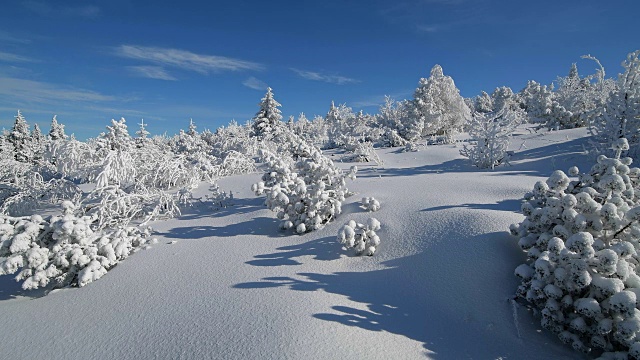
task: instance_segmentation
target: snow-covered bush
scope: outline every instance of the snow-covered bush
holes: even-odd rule
[[[361,201],[361,206],[364,210],[372,212],[378,211],[380,208],[380,204],[378,200],[377,200],[373,197],[363,197]]]
[[[532,192],[526,195],[522,210],[526,217],[523,222],[511,226],[511,232],[519,238],[519,245],[528,255],[527,262],[517,267],[514,273],[522,280],[516,296],[540,311],[542,326],[559,336],[562,341],[572,345],[574,349],[586,352],[593,350],[608,352],[617,351],[636,359],[640,348],[640,313],[636,301],[640,291],[640,252],[640,210],[638,192],[640,168],[631,168],[632,158],[620,158],[619,154],[625,146],[624,141],[620,141],[617,158],[611,158],[601,155],[589,172],[581,173],[576,166],[569,169],[569,176],[557,170],[545,182],[537,181]],[[578,178],[572,181],[570,176]]]
[[[358,162],[373,162],[377,165],[382,165],[383,162],[375,151],[372,142],[357,142],[353,150],[345,156],[345,161]]]
[[[518,111],[512,111],[504,108],[498,112],[482,113],[474,113],[472,120],[468,125],[468,131],[473,140],[470,143],[471,146],[463,145],[463,149],[460,150],[460,154],[469,158],[474,165],[480,168],[490,168],[492,169],[506,161],[507,151],[511,139],[511,135],[523,117]]]
[[[340,169],[316,147],[308,144],[294,134],[288,134],[291,157],[286,152],[276,153],[266,150],[261,151],[267,169],[260,182],[253,184],[252,189],[256,195],[266,194],[265,205],[277,213],[277,217],[282,220],[279,226],[283,229],[292,229],[299,234],[318,229],[341,213],[342,203],[350,194],[346,186],[346,177],[354,178],[357,170],[354,166],[349,173],[345,173]]]
[[[147,243],[150,232],[150,228],[126,227],[101,231],[94,231],[91,226],[97,218],[86,216],[77,216],[75,207],[69,200],[62,203],[63,210],[62,214],[45,219],[38,215],[18,218],[5,216],[0,216],[0,275],[19,273],[15,279],[22,282],[23,289],[33,289],[49,286],[52,282],[56,286],[84,286],[100,278],[111,268]]]
[[[369,218],[366,224],[360,224],[353,220],[351,220],[344,225],[339,231],[337,237],[338,242],[346,249],[353,249],[357,255],[363,255],[372,256],[376,251],[380,243],[380,238],[376,233],[381,227],[380,222],[374,218]]]

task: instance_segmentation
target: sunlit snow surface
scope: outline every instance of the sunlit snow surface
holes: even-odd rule
[[[562,345],[556,337],[540,330],[539,319],[522,307],[513,307],[509,301],[519,283],[512,272],[525,258],[508,231],[509,224],[521,221],[520,200],[537,180],[545,180],[555,169],[566,170],[573,165],[587,170],[594,160],[584,153],[589,148],[586,129],[533,133],[523,129],[513,138],[510,165],[483,172],[471,166],[454,145],[429,146],[418,152],[403,153],[396,149],[377,150],[385,165],[376,169],[360,164],[359,178],[348,187],[357,194],[347,199],[339,219],[318,231],[299,236],[280,233],[277,219],[249,189],[261,177],[257,174],[220,179],[220,188],[234,193],[234,206],[214,212],[196,208],[187,210],[181,218],[153,224],[160,242],[124,261],[98,281],[86,287],[54,291],[48,295],[23,291],[7,276],[0,277],[0,315],[3,338],[0,342],[0,359],[426,359],[581,359],[585,357]],[[374,257],[356,257],[341,249],[335,238],[339,228],[351,218],[363,223],[371,214],[358,207],[363,196],[375,197],[382,205],[374,215],[381,223],[381,245]],[[199,190],[204,194],[208,189],[205,183]]]

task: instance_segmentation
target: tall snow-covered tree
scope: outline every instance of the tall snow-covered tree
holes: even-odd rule
[[[111,119],[111,126],[107,126],[107,133],[102,133],[97,141],[99,148],[107,150],[125,150],[131,146],[131,137],[128,131],[125,118],[122,118],[118,121]]]
[[[422,136],[435,135],[444,135],[448,141],[451,141],[454,135],[461,130],[465,123],[470,119],[471,115],[470,110],[459,93],[452,78],[444,75],[441,65],[435,65],[431,70],[430,77],[420,79],[418,88],[415,90],[414,95],[411,117],[419,123],[423,123]],[[415,123],[413,128],[419,128]]]
[[[13,128],[9,137],[9,141],[13,144],[14,150],[14,157],[16,161],[23,162],[30,162],[32,155],[32,149],[30,148],[31,136],[27,122],[22,114],[18,109]]]
[[[30,140],[32,151],[32,160],[37,161],[41,160],[44,152],[45,146],[45,142],[46,140],[40,129],[38,124],[34,124],[32,133],[31,134],[31,142]]]
[[[494,106],[492,97],[486,92],[481,90],[481,94],[476,97],[475,96],[474,102],[475,112],[482,113],[488,113],[492,111],[493,111]]]
[[[640,50],[631,53],[627,55],[627,59],[622,64],[625,71],[618,76],[617,86],[615,90],[611,92],[607,102],[595,120],[592,129],[606,149],[618,139],[623,137],[627,139],[629,143],[629,154],[636,157],[640,152]]]
[[[352,108],[342,104],[335,106],[335,104],[332,100],[330,108],[325,118],[325,124],[327,127],[327,134],[329,142],[326,146],[330,148],[341,147],[345,144],[346,138],[352,135],[354,128],[356,115],[353,112]]]
[[[272,89],[268,86],[267,92],[262,100],[259,104],[259,110],[252,120],[254,133],[257,136],[261,138],[268,134],[273,132],[280,125],[282,118],[281,112],[279,108],[282,105],[276,101],[273,94]]]
[[[187,134],[191,136],[196,136],[198,135],[197,128],[194,122],[193,123],[193,119],[190,119],[189,130],[188,128]]]
[[[139,148],[143,147],[145,143],[149,141],[148,136],[151,134],[146,129],[147,124],[144,123],[144,119],[141,119],[141,123],[139,125],[139,129],[135,132],[136,136],[135,141],[137,147]]]
[[[506,109],[510,111],[517,111],[520,107],[518,102],[517,97],[513,92],[511,88],[504,86],[495,89],[491,96],[492,110],[497,112],[502,109]]]
[[[54,115],[51,123],[50,130],[48,134],[49,139],[55,141],[60,140],[64,140],[68,137],[65,133],[64,129],[65,125],[58,123],[56,114]]]

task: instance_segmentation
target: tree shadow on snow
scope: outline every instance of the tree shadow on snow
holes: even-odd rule
[[[313,256],[313,260],[321,260],[326,261],[340,259],[340,253],[336,246],[336,242],[335,237],[326,237],[312,240],[305,243],[277,248],[278,252],[268,254],[256,255],[254,260],[247,261],[246,263],[255,266],[284,266],[299,265],[303,264],[296,258],[307,256]]]
[[[518,283],[513,274],[513,269],[522,262],[523,254],[507,231],[473,236],[447,237],[447,241],[436,241],[424,252],[382,263],[389,268],[365,272],[339,272],[331,274],[311,273],[300,273],[295,277],[266,277],[259,281],[236,284],[235,289],[265,289],[283,287],[296,291],[323,291],[344,296],[358,304],[353,306],[337,305],[323,313],[313,314],[316,319],[376,332],[384,331],[403,336],[423,343],[426,354],[435,359],[479,358],[536,358],[528,356],[521,357],[511,306],[508,301],[513,295]],[[495,329],[501,329],[502,342],[496,339]],[[368,258],[356,257],[344,261],[368,261]],[[292,260],[287,255],[279,259]]]
[[[259,217],[248,221],[221,226],[200,226],[178,227],[169,230],[160,234],[168,238],[187,239],[199,239],[211,237],[232,237],[242,235],[257,235],[271,237],[279,237],[285,235],[276,231],[279,220],[267,217]]]
[[[264,197],[258,197],[254,198],[234,198],[228,207],[214,208],[210,205],[205,203],[201,204],[197,202],[194,206],[185,208],[182,212],[181,219],[188,220],[215,217],[223,217],[233,215],[244,214],[266,208],[264,205]]]
[[[514,199],[506,199],[493,204],[470,204],[452,205],[440,206],[422,209],[421,211],[431,211],[444,210],[454,208],[466,208],[478,210],[487,210],[502,211],[519,213],[521,212],[522,200]]]
[[[22,284],[21,282],[17,282],[15,279],[16,274],[9,275],[4,275],[0,276],[0,301],[9,300],[20,298],[25,298],[34,299],[42,297],[46,295],[47,291],[46,289],[28,290],[23,290],[21,286]]]
[[[587,137],[561,142],[553,142],[548,145],[539,148],[516,151],[507,164],[501,165],[492,170],[488,169],[480,169],[472,165],[467,158],[459,158],[436,164],[402,168],[366,168],[358,172],[358,177],[364,178],[394,176],[409,176],[427,174],[454,173],[466,173],[470,172],[503,175],[519,175],[548,177],[556,168],[565,171],[578,162],[588,161],[585,150],[589,148]],[[584,171],[589,169],[580,169]]]

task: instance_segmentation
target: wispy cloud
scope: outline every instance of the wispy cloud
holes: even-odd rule
[[[266,90],[267,86],[268,85],[264,82],[254,77],[249,77],[242,83],[243,85],[252,89],[259,90]]]
[[[2,52],[0,52],[0,61],[11,62],[37,62],[37,60],[22,56],[10,53]]]
[[[17,37],[5,31],[0,31],[0,41],[3,42],[17,43],[22,44],[26,44],[31,43],[31,40],[23,38]]]
[[[130,66],[126,68],[130,71],[130,72],[136,76],[144,77],[154,79],[172,81],[178,80],[170,74],[163,68],[159,66]]]
[[[253,62],[221,56],[196,54],[188,51],[177,49],[128,45],[122,45],[114,48],[116,56],[132,59],[146,61],[163,66],[173,67],[205,74],[213,72],[228,71],[255,70],[259,70],[263,69],[263,65]]]
[[[13,101],[19,101],[33,103],[53,103],[62,101],[77,102],[98,102],[113,101],[117,99],[112,96],[101,94],[91,90],[66,87],[44,82],[7,77],[0,77],[0,95],[1,95]]]
[[[55,17],[71,17],[94,18],[100,15],[101,11],[99,7],[94,5],[70,6],[63,6],[51,5],[50,3],[39,1],[26,1],[22,3],[24,7],[37,14],[42,16]]]
[[[291,71],[295,72],[299,76],[306,79],[310,80],[319,81],[341,85],[352,83],[356,83],[360,81],[358,80],[342,76],[336,75],[331,75],[323,74],[318,72],[302,70],[294,68],[291,68]]]

